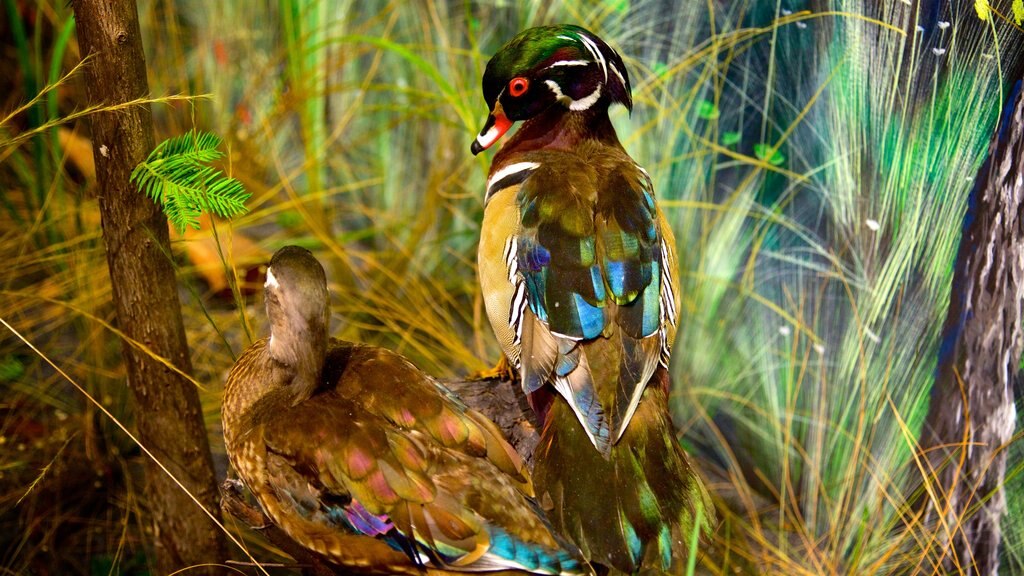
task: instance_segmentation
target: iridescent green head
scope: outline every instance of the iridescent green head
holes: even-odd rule
[[[615,102],[632,109],[629,79],[621,57],[601,39],[585,29],[574,25],[559,25],[533,28],[523,31],[506,44],[488,63],[481,88],[491,113],[471,149],[476,154],[492,145],[517,121],[527,120],[557,104],[575,112],[602,106],[606,108]]]

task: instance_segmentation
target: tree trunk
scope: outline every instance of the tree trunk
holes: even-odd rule
[[[131,171],[153,148],[152,118],[148,105],[93,116],[92,131],[103,234],[119,328],[129,337],[142,343],[185,373],[192,373],[170,252],[167,221],[157,206],[128,182]],[[209,445],[197,392],[190,382],[124,341],[122,347],[140,440],[206,509],[219,517],[216,485]],[[94,59],[85,71],[86,93],[91,104],[117,104],[148,95],[148,82],[135,0],[74,0],[73,5],[81,51]],[[147,496],[156,555],[155,574],[167,574],[189,566],[222,561],[225,557],[224,540],[218,529],[183,490],[152,461],[146,460]],[[212,571],[190,570],[189,574],[204,574]]]
[[[926,522],[939,522],[933,530],[949,548],[942,567],[948,573],[997,575],[1001,517],[1007,508],[1003,486],[1006,468],[1006,448],[1014,430],[1013,382],[1022,350],[1022,315],[1024,311],[1024,197],[1021,168],[1024,159],[1024,104],[1019,81],[972,189],[955,266],[950,305],[944,327],[940,356],[930,407],[920,440],[935,474],[931,494],[926,496]]]

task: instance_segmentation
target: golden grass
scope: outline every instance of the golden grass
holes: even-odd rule
[[[230,151],[224,168],[253,194],[248,214],[175,240],[182,304],[203,410],[219,465],[226,467],[219,430],[219,394],[224,375],[238,354],[266,328],[246,241],[264,255],[287,243],[307,244],[329,266],[334,336],[392,347],[438,376],[456,377],[489,367],[497,357],[475,279],[475,250],[487,158],[468,155],[469,142],[484,117],[478,82],[488,55],[518,28],[555,21],[579,21],[623,49],[634,85],[635,111],[612,113],[626,147],[650,170],[679,239],[683,313],[674,366],[681,431],[719,504],[720,530],[695,571],[712,574],[938,574],[952,526],[926,526],[910,504],[919,493],[942,502],[916,444],[938,328],[948,290],[947,262],[964,196],[952,182],[978,163],[975,144],[956,134],[926,139],[929,123],[914,118],[911,132],[860,139],[865,102],[888,98],[865,89],[857,50],[818,57],[818,73],[801,89],[763,88],[792,64],[784,58],[804,26],[834,27],[837,45],[878,29],[888,34],[887,55],[903,34],[887,12],[879,18],[854,9],[768,14],[757,3],[687,5],[669,17],[643,1],[513,6],[378,1],[347,9],[309,1],[255,6],[245,3],[141,3],[153,97],[131,104],[152,104],[159,139],[199,126],[222,134]],[[0,569],[13,574],[45,569],[86,574],[143,571],[146,565],[145,493],[139,471],[146,449],[133,440],[117,331],[90,172],[69,148],[47,139],[57,125],[84,133],[83,118],[105,108],[87,107],[73,81],[81,59],[73,42],[63,60],[67,72],[37,94],[24,94],[0,118],[0,248],[6,259],[0,278],[0,384],[0,511],[0,532],[9,533]],[[921,151],[949,153],[940,208],[919,197],[932,170],[908,159]],[[982,111],[996,84],[990,71],[960,79],[974,111]],[[278,558],[259,536],[226,518],[225,531],[257,559]],[[760,126],[762,153],[722,140],[736,125]],[[70,11],[61,3],[43,0],[38,14],[44,28],[61,28]],[[48,98],[58,98],[61,113],[31,127],[25,115]],[[869,147],[891,152],[870,179],[858,171]],[[900,236],[899,229],[941,226],[942,237]],[[200,244],[220,249],[199,265],[190,254]],[[862,227],[868,217],[894,228],[887,236]],[[721,112],[716,121],[699,116],[702,100]],[[928,117],[950,117],[950,108],[938,101]],[[828,215],[826,226],[806,213],[815,207]],[[908,269],[926,277],[920,290]],[[881,85],[893,75],[873,70]],[[32,151],[42,141],[43,160]]]

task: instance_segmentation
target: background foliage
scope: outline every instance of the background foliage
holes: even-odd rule
[[[229,223],[204,219],[200,230],[179,235],[174,245],[197,379],[218,461],[223,465],[218,396],[226,370],[265,322],[258,306],[259,266],[283,243],[306,244],[330,265],[335,336],[393,347],[436,375],[454,377],[485,368],[498,357],[475,281],[475,257],[488,155],[473,158],[467,148],[486,115],[478,84],[487,58],[518,30],[543,23],[578,22],[609,41],[623,55],[634,90],[635,112],[616,109],[612,118],[628,151],[651,173],[678,240],[683,313],[673,366],[677,423],[724,511],[719,540],[701,564],[708,573],[877,574],[934,570],[940,553],[932,530],[920,525],[906,504],[923,479],[914,446],[928,400],[965,202],[1013,76],[1003,62],[1021,48],[1012,2],[738,2],[604,1],[600,2],[270,1],[139,0],[159,140],[200,128],[224,136],[222,169],[252,193],[248,213]],[[96,207],[83,89],[71,70],[80,62],[69,8],[62,1],[3,0],[0,120],[0,248],[6,256],[0,279],[0,386],[0,566],[9,573],[146,573],[147,561],[138,515],[147,505],[138,470],[139,452],[86,398],[85,392],[130,422]],[[1004,568],[1024,571],[1023,503],[1011,494]],[[1008,483],[1020,491],[1021,449],[1013,446]]]

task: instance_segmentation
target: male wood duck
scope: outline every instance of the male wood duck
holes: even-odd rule
[[[553,531],[532,499],[532,485],[521,459],[492,422],[464,405],[445,388],[402,357],[387,350],[328,338],[328,291],[323,267],[306,249],[285,246],[271,258],[264,291],[272,335],[253,344],[238,360],[227,377],[222,408],[226,448],[230,461],[269,517],[298,543],[351,571],[374,573],[426,574],[430,573],[508,571],[541,574],[590,574],[577,548]]]
[[[667,368],[676,325],[678,294],[673,234],[657,206],[650,176],[623,150],[607,113],[613,103],[632,108],[629,78],[621,57],[596,35],[576,25],[530,28],[509,41],[488,63],[481,85],[490,113],[471,149],[474,155],[493,145],[517,120],[524,123],[494,157],[488,177],[478,262],[480,280],[489,320],[510,364],[519,372],[525,392],[544,426],[535,458],[534,480],[540,500],[554,505],[548,514],[553,524],[578,543],[589,560],[629,573],[649,570],[678,572],[685,563],[688,542],[695,531],[706,537],[715,515],[708,495],[677,442],[668,409],[669,376]]]

